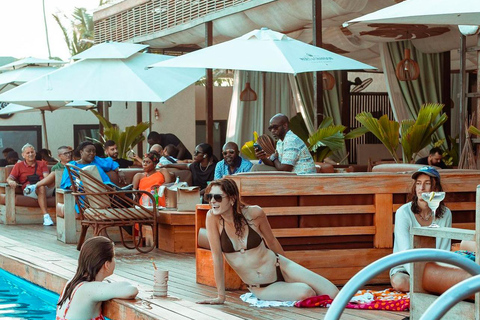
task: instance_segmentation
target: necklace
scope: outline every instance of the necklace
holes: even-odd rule
[[[209,162],[205,169],[202,169],[202,165],[200,164],[199,163],[199,167],[202,172],[206,172],[208,169],[212,162]]]
[[[422,220],[427,221],[431,218],[432,214],[431,210],[430,213],[424,217],[420,212],[419,215],[419,216]]]

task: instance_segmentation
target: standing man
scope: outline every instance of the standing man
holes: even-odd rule
[[[43,186],[37,186],[36,183],[40,181],[49,174],[47,165],[42,161],[38,161],[35,159],[36,155],[35,149],[32,145],[27,143],[22,148],[22,155],[24,161],[16,163],[9,176],[7,182],[11,188],[15,189],[18,183],[21,184],[24,195],[27,196],[38,199],[39,206],[44,214],[44,221],[43,225],[50,226],[54,224],[51,218],[47,212],[47,196],[52,196],[55,188],[50,188]]]
[[[179,160],[192,159],[192,155],[186,148],[179,138],[173,134],[170,133],[166,134],[160,134],[157,132],[151,131],[147,138],[148,144],[151,146],[155,144],[158,144],[162,146],[166,146],[170,144],[175,145],[178,150],[178,154],[177,157]]]
[[[422,164],[426,165],[439,167],[442,169],[446,169],[447,167],[445,163],[444,163],[442,159],[443,157],[443,153],[441,149],[437,147],[435,147],[430,150],[429,155],[428,157],[421,158],[416,161],[416,164]]]
[[[214,179],[216,180],[228,175],[243,172],[249,172],[253,165],[250,161],[243,159],[239,154],[239,149],[237,144],[233,142],[228,142],[222,147],[222,152],[224,159],[218,162],[215,169]]]
[[[286,115],[278,113],[270,119],[270,125],[268,129],[277,141],[276,148],[276,152],[268,157],[265,151],[256,149],[255,155],[266,165],[275,167],[279,171],[284,171],[293,172],[299,174],[308,174],[316,172],[314,161],[307,147],[303,141],[289,129],[289,120]]]
[[[119,164],[119,168],[127,168],[131,166],[136,165],[141,166],[141,162],[139,157],[134,154],[134,161],[129,160],[121,158],[118,158],[118,150],[116,144],[116,142],[112,140],[107,140],[105,143],[104,148],[105,154],[106,156],[111,158],[111,159]]]

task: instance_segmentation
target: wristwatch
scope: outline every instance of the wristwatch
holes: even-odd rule
[[[271,154],[269,158],[270,161],[274,162],[277,158],[276,154],[274,153],[275,154]]]

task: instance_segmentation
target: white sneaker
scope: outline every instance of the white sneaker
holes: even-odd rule
[[[54,223],[51,218],[49,214],[44,214],[43,221],[44,219],[43,225],[46,226],[53,226],[54,224]]]

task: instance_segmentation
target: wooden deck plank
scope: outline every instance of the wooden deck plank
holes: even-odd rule
[[[141,292],[139,296],[145,299],[152,309],[147,309],[138,299],[138,309],[156,315],[156,319],[171,319],[176,320],[199,319],[222,319],[229,320],[248,319],[263,320],[292,319],[305,320],[322,319],[328,310],[320,308],[307,309],[299,308],[254,308],[243,302],[238,297],[247,291],[227,291],[227,299],[225,305],[215,306],[196,305],[195,301],[216,297],[216,289],[195,283],[195,256],[191,254],[176,254],[157,250],[147,254],[139,254],[135,251],[126,249],[117,244],[116,251],[117,266],[113,279],[128,279],[132,282],[137,283]],[[55,228],[39,226],[11,226],[0,225],[0,260],[2,255],[7,255],[30,263],[39,265],[47,263],[57,274],[66,279],[71,277],[74,273],[77,265],[78,253],[74,245],[68,245],[56,240]],[[408,312],[394,312],[351,310],[345,310],[341,320],[373,320],[388,319],[399,320],[407,316]],[[169,271],[169,297],[151,299],[153,282],[152,257],[158,267]],[[122,309],[115,310],[109,303],[107,307],[110,312],[122,314]],[[338,259],[348,259],[348,252],[342,251]],[[365,259],[372,259],[369,249],[365,249]],[[336,250],[330,252],[334,254]]]

